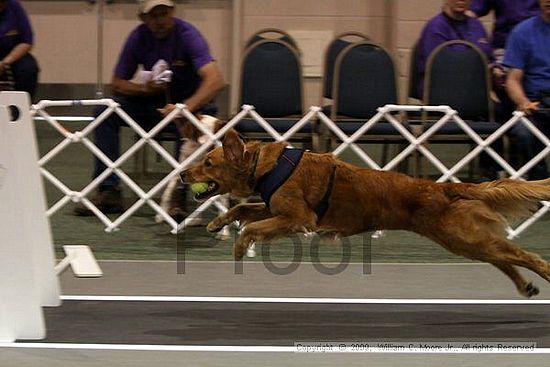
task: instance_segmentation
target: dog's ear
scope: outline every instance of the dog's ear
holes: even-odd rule
[[[218,132],[221,128],[225,126],[227,122],[222,120],[219,120],[219,119],[215,122],[213,132],[214,133]]]
[[[244,143],[239,137],[236,131],[231,128],[225,135],[224,139],[222,143],[224,154],[225,159],[231,162],[238,164],[242,164],[244,156]]]

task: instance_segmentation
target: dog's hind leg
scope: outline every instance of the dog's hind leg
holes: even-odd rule
[[[245,203],[243,204],[239,204],[231,208],[225,213],[215,218],[208,224],[207,229],[210,232],[215,232],[220,231],[223,227],[232,223],[235,221],[239,221],[242,227],[248,223],[257,221],[269,218],[273,216],[264,203]]]
[[[488,237],[478,232],[479,239],[475,240],[453,237],[447,233],[442,235],[447,237],[443,240],[440,235],[436,241],[452,252],[470,259],[486,262],[495,266],[510,278],[514,283],[519,292],[526,297],[530,297],[538,294],[538,289],[531,283],[524,279],[514,266],[518,266],[526,268],[536,273],[546,280],[550,282],[550,264],[544,260],[539,255],[522,250],[516,245],[505,239],[494,236],[491,232]]]
[[[550,283],[550,263],[541,258],[538,254],[533,253],[523,250],[508,240],[499,238],[494,240],[491,253],[487,257],[489,262],[493,263],[495,262],[524,267],[536,273]]]
[[[539,289],[530,282],[525,279],[514,266],[506,264],[492,264],[496,267],[509,277],[513,281],[517,288],[518,292],[526,297],[531,297],[536,295],[539,293]]]
[[[423,234],[434,240],[453,253],[475,260],[486,262],[494,265],[510,277],[522,295],[534,295],[536,291],[530,283],[524,280],[513,266],[520,266],[533,271],[546,280],[550,282],[550,264],[538,255],[524,250],[504,237],[503,222],[497,213],[475,201],[457,203],[445,213],[432,221],[430,226],[426,227]]]
[[[532,283],[528,282],[522,277],[514,266],[518,266],[526,268],[536,273],[543,278],[550,282],[550,264],[538,255],[521,249],[520,247],[505,239],[497,236],[490,232],[486,233],[481,233],[477,232],[478,240],[469,240],[465,238],[454,238],[450,236],[444,241],[437,241],[452,252],[474,260],[477,260],[489,263],[495,266],[505,273],[514,283],[522,295],[529,297],[537,294],[538,290]]]

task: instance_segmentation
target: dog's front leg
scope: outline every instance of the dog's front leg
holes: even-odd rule
[[[234,259],[238,261],[242,259],[248,248],[251,244],[263,241],[267,241],[275,238],[299,232],[314,231],[315,224],[310,222],[309,220],[301,221],[285,216],[280,215],[271,218],[253,222],[247,225],[237,239],[233,247],[233,251]]]
[[[207,229],[210,232],[216,232],[220,230],[225,226],[237,221],[243,226],[249,223],[262,220],[273,216],[264,203],[245,203],[243,204],[239,204],[231,208],[225,213],[215,218],[208,224]]]

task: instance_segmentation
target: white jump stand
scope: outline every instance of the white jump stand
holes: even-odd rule
[[[57,306],[61,305],[59,283],[55,267],[55,257],[50,226],[46,212],[46,200],[38,163],[38,152],[34,128],[29,112],[30,102],[28,94],[24,92],[0,92],[0,99],[0,335],[0,342],[12,342],[18,339],[43,339],[46,335],[42,306]],[[97,272],[95,260],[90,261],[91,252],[81,249],[69,249],[69,261],[77,274],[81,269],[83,273]]]

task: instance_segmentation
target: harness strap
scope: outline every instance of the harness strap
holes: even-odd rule
[[[317,216],[317,222],[321,221],[328,210],[330,198],[333,190],[336,172],[336,165],[334,165],[329,180],[328,186],[326,191],[322,199],[317,205],[314,210]]]
[[[272,196],[286,181],[291,175],[299,163],[303,155],[304,151],[300,149],[293,149],[285,148],[279,157],[273,169],[262,176],[258,180],[255,187],[255,191],[259,193],[267,208],[269,208],[270,200]]]
[[[252,170],[251,170],[247,180],[247,183],[249,187],[256,189],[257,181],[255,177],[255,174],[258,162],[260,152],[260,148],[253,153],[252,161],[253,163]]]

